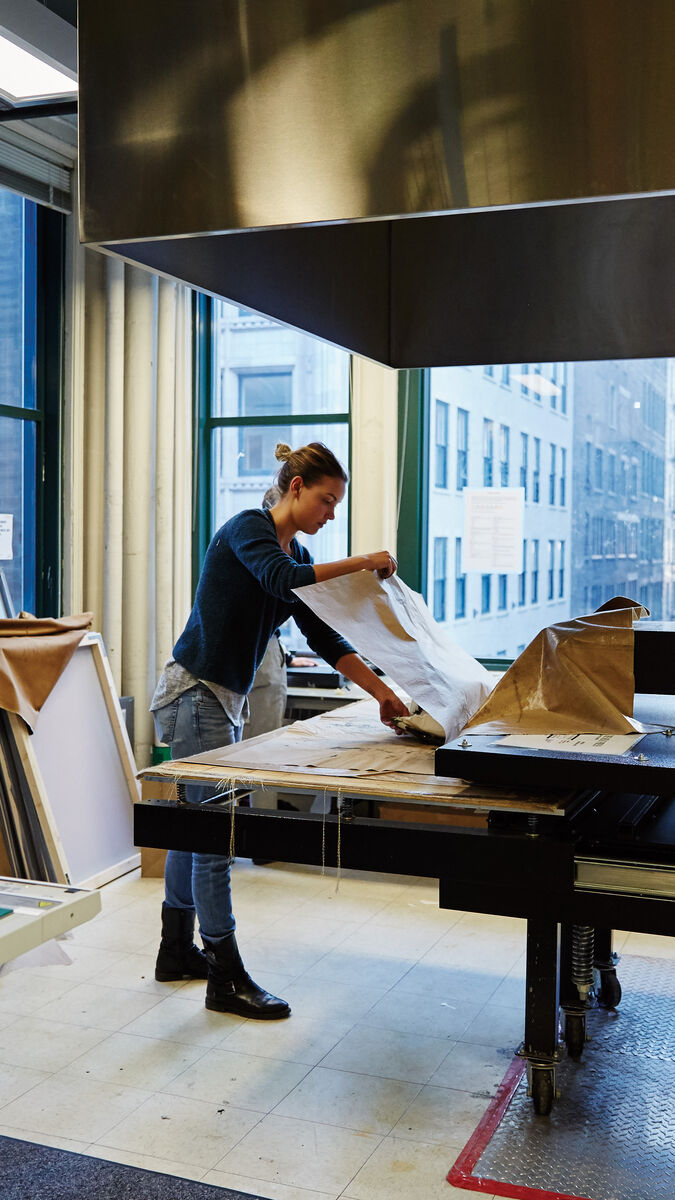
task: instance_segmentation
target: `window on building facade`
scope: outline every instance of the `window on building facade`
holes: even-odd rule
[[[491,606],[491,573],[485,573],[481,575],[481,613],[486,614],[490,612]]]
[[[446,588],[447,566],[447,537],[434,538],[434,577],[433,610],[434,619],[440,622],[444,622],[446,618]]]
[[[555,546],[556,544],[554,539],[548,539],[548,577],[547,600],[553,600],[555,596]]]
[[[501,424],[500,427],[500,483],[503,488],[509,486],[510,464],[510,431],[508,426]]]
[[[500,573],[498,577],[498,607],[499,611],[506,611],[507,607],[507,600],[508,578],[507,574]]]
[[[669,446],[675,445],[675,372],[667,359],[617,362],[510,364],[510,392],[493,387],[502,377],[502,366],[495,364],[493,378],[485,375],[482,366],[430,369],[430,395],[456,395],[465,416],[466,484],[470,489],[483,486],[487,442],[485,422],[494,422],[493,485],[522,487],[526,495],[522,531],[524,551],[520,570],[504,583],[503,570],[496,558],[492,570],[469,571],[456,586],[461,567],[456,563],[455,593],[458,633],[452,631],[452,610],[446,604],[446,624],[465,648],[478,657],[494,658],[506,648],[509,658],[532,639],[542,626],[541,601],[546,603],[546,620],[562,620],[587,613],[619,592],[639,601],[641,588],[646,589],[651,611],[675,620],[675,566],[672,547],[675,543],[675,468]],[[428,595],[433,588],[433,537],[463,537],[465,504],[461,494],[444,497],[441,490],[429,497]],[[516,457],[506,479],[505,429]],[[488,574],[491,580],[491,608],[484,612]],[[434,442],[432,434],[428,471],[433,482]],[[481,614],[480,622],[463,618]]]
[[[468,486],[468,459],[469,437],[469,412],[460,408],[457,411],[457,479],[456,484],[457,490],[461,490]]]
[[[462,573],[462,541],[461,537],[457,537],[455,543],[455,619],[463,619],[466,615],[466,574]]]
[[[509,364],[503,364],[501,370],[501,385],[505,387],[510,387],[510,383],[511,369]]]
[[[449,419],[449,404],[438,399],[435,401],[436,417],[435,427],[436,447],[435,486],[442,488],[448,488],[448,441]]]
[[[532,476],[532,498],[534,503],[540,503],[541,479],[541,439],[535,436],[533,440],[534,456],[534,460]]]
[[[533,539],[531,544],[532,548],[531,583],[531,591],[530,596],[532,604],[537,604],[539,597],[539,539]]]
[[[607,457],[607,491],[610,493],[616,493],[616,454],[609,450]]]
[[[557,448],[555,444],[550,444],[550,460],[549,483],[549,503],[552,507],[556,502],[557,459]]]
[[[492,487],[494,482],[494,424],[492,420],[484,418],[483,423],[483,487]]]

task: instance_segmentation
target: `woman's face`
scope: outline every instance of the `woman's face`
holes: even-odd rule
[[[345,495],[345,484],[341,478],[325,475],[318,482],[308,486],[298,476],[292,480],[289,489],[293,498],[293,517],[298,530],[307,534],[315,534],[329,521],[335,519],[335,509]]]

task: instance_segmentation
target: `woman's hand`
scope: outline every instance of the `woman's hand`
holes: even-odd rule
[[[386,579],[395,573],[397,569],[397,563],[394,557],[387,551],[381,551],[366,555],[368,563],[368,568],[376,573],[379,578]]]
[[[395,730],[398,735],[404,732],[393,724],[393,717],[405,717],[409,716],[409,712],[408,708],[393,691],[388,690],[388,693],[379,701],[380,713],[380,719],[382,723]]]

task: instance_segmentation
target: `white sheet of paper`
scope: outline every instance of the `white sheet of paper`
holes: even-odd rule
[[[498,488],[464,489],[464,535],[462,543],[462,571],[509,573],[522,572],[523,547],[524,489],[518,488]]]
[[[644,734],[633,735],[611,734],[570,734],[559,733],[547,735],[528,735],[510,734],[499,740],[495,745],[516,747],[526,749],[536,749],[560,751],[578,754],[591,754],[595,756],[620,756],[629,752],[637,742],[641,740]],[[467,737],[472,733],[468,730]]]
[[[0,560],[11,560],[13,557],[13,546],[12,542],[13,536],[13,514],[0,513]]]
[[[421,595],[411,590],[397,575],[382,581],[373,572],[360,572],[294,590],[296,594],[321,619],[348,639],[358,651],[370,659],[441,725],[447,738],[455,737],[491,692],[493,681],[489,673],[463,649],[451,641],[433,618]]]

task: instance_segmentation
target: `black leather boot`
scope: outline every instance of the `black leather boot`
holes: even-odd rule
[[[208,972],[206,955],[193,943],[195,914],[193,910],[169,907],[163,902],[162,909],[162,935],[155,970],[155,979],[160,982],[167,982],[193,978],[206,979]]]
[[[230,1012],[251,1019],[280,1019],[290,1016],[290,1007],[285,1001],[270,994],[256,984],[246,972],[239,953],[234,933],[216,943],[203,938],[208,966],[208,978],[205,1004],[207,1009],[222,1012]]]

